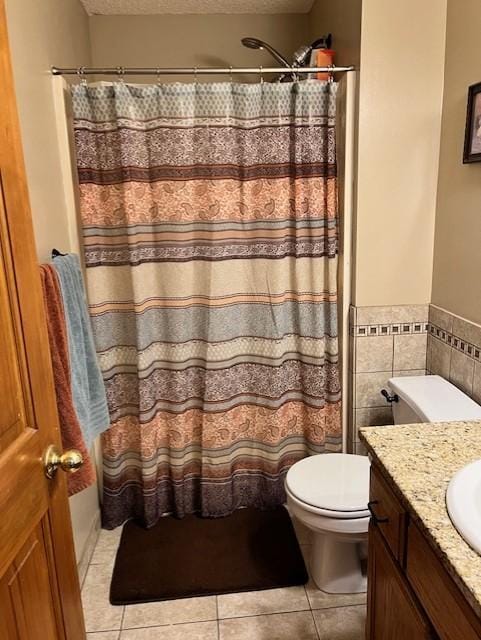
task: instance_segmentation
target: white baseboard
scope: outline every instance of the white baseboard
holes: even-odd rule
[[[87,571],[99,536],[101,525],[101,519],[100,512],[99,510],[93,522],[80,560],[77,565],[80,584],[82,588]]]

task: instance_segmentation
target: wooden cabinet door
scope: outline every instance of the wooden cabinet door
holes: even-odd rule
[[[85,635],[71,529],[65,478],[59,472],[53,480],[47,480],[43,466],[43,454],[50,443],[60,446],[59,431],[40,280],[35,250],[14,94],[3,0],[0,2],[0,382],[0,640],[85,640]]]
[[[481,622],[479,618],[471,608],[466,599],[448,573],[416,524],[410,523],[408,535],[406,577],[419,598],[437,633],[442,640],[479,640],[481,636]]]
[[[391,557],[389,550],[376,525],[371,525],[369,533],[369,554],[368,593],[367,640],[428,640],[436,638],[428,621],[419,606],[406,580]]]

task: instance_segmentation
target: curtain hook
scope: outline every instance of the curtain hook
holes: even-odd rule
[[[198,68],[196,65],[194,68],[194,81],[197,85],[198,79]]]
[[[77,70],[77,74],[82,85],[86,85],[87,83],[85,76],[85,68],[84,66],[80,66]]]
[[[259,68],[260,78],[260,84],[263,84],[264,80],[263,75],[263,69],[262,64]]]
[[[117,69],[117,74],[120,78],[120,81],[123,85],[124,81],[124,77],[125,71],[124,67],[120,66],[119,66],[115,69]]]
[[[333,83],[334,82],[334,78],[333,73],[334,66],[332,63],[330,66],[329,64],[328,79],[329,83]]]
[[[232,64],[229,68],[230,72],[229,71],[230,79],[231,84],[233,81],[233,69]]]
[[[161,84],[160,79],[160,68],[158,67],[156,68],[157,84],[159,85]]]

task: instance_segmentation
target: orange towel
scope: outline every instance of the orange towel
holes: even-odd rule
[[[74,407],[72,397],[67,337],[63,306],[58,278],[55,269],[50,265],[41,265],[40,269],[47,319],[49,340],[57,404],[61,433],[62,444],[64,449],[74,448],[80,451],[84,459],[84,463],[80,470],[75,473],[68,475],[68,494],[72,495],[81,491],[94,483],[96,478],[94,467],[85,445],[80,426]]]

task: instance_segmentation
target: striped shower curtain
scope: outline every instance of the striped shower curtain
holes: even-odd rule
[[[89,300],[96,344],[107,391],[112,427],[104,436],[104,527],[113,527],[134,516],[150,527],[164,513],[223,516],[244,505],[267,508],[284,502],[284,476],[291,465],[306,455],[339,450],[341,439],[337,325],[337,266],[338,236],[335,139],[335,83],[308,81],[299,83],[130,85],[122,83],[73,86],[76,146]]]

